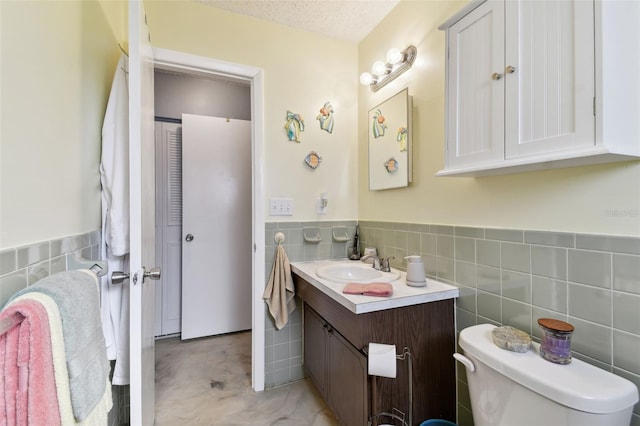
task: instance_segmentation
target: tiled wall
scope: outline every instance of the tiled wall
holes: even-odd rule
[[[95,260],[100,259],[100,231],[94,231],[53,240],[40,242],[21,247],[5,249],[0,252],[0,307],[14,294],[37,281],[54,273],[67,270],[66,257],[67,253],[74,254],[86,259]]]
[[[356,221],[329,221],[325,222],[270,222],[265,224],[265,274],[268,281],[272,268],[277,244],[274,239],[276,232],[282,232],[285,236],[284,247],[290,262],[297,261],[314,260],[346,257],[353,244],[351,239],[355,231]],[[290,316],[287,325],[278,331],[265,303],[265,389],[302,379],[304,375],[302,364],[302,328],[301,301],[296,298],[297,308]],[[304,243],[303,233],[305,228],[318,228],[322,240],[317,244]],[[350,239],[347,243],[334,242],[332,232],[334,228],[347,231]]]
[[[628,379],[640,387],[640,280],[640,238],[502,229],[493,229],[366,221],[360,223],[362,246],[377,247],[380,255],[396,257],[394,266],[404,268],[404,255],[422,254],[428,276],[456,285],[461,290],[456,309],[457,331],[479,323],[514,326],[540,338],[537,318],[550,317],[569,322],[575,326],[572,342],[573,356]],[[458,423],[462,426],[473,424],[464,368],[458,367]],[[640,426],[640,404],[635,405],[632,426]]]
[[[89,232],[48,241],[40,242],[21,247],[5,249],[0,252],[0,308],[15,293],[41,279],[53,274],[67,269],[66,255],[69,253],[90,260],[100,260],[100,230]],[[128,423],[128,387],[118,386],[112,386],[112,392],[114,403],[114,407],[109,414],[108,424],[112,426],[126,424]]]

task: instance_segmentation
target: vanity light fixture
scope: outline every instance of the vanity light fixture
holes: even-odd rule
[[[411,45],[402,51],[394,47],[388,51],[386,57],[386,62],[378,61],[374,62],[371,73],[365,72],[360,75],[360,84],[367,85],[375,92],[389,83],[411,67],[414,62],[417,55],[417,50],[415,46]]]

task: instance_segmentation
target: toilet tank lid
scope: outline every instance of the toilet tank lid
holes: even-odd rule
[[[638,391],[635,385],[628,380],[574,358],[570,364],[564,365],[555,364],[544,359],[539,354],[539,344],[532,342],[532,349],[525,353],[518,353],[499,348],[492,342],[491,331],[496,327],[488,323],[462,329],[459,338],[459,343],[464,352],[523,386],[539,394],[568,407],[585,412],[603,414],[624,410],[638,402]]]

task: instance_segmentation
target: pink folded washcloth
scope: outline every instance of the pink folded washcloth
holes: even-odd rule
[[[349,294],[360,294],[369,296],[386,297],[390,297],[393,293],[393,289],[391,283],[376,282],[374,283],[369,283],[365,284],[359,283],[347,283],[343,289],[342,293]]]

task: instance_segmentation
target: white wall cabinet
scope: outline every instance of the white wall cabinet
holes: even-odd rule
[[[478,0],[470,3],[438,28],[446,31],[447,57],[445,168],[436,175],[474,176],[637,159],[640,155],[640,111],[638,98],[640,94],[639,26],[631,20],[640,17],[639,2],[584,1]],[[620,115],[636,115],[634,120],[626,121],[616,118]],[[615,22],[621,19],[624,26],[615,26]],[[630,49],[620,46],[628,43]]]

